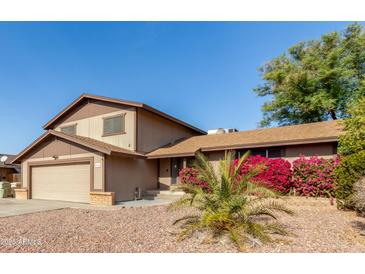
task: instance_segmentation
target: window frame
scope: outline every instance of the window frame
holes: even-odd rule
[[[276,147],[271,147],[267,148],[267,158],[274,159],[281,158],[285,157],[285,150],[283,146],[278,146]],[[271,155],[270,157],[270,151],[271,149],[271,153],[273,153],[273,151],[278,151],[279,153],[279,157],[272,157],[272,154]]]
[[[125,128],[125,119],[126,113],[122,113],[124,114],[120,114],[111,116],[103,117],[103,135],[101,136],[105,137],[119,135],[125,134],[126,133]],[[121,124],[121,130],[116,132],[105,132],[105,121],[109,119],[114,119],[116,118],[120,118]]]
[[[76,124],[72,124],[63,126],[60,127],[60,131],[65,134],[72,135],[77,135],[77,123],[74,123]],[[66,133],[63,131],[65,128],[72,128],[70,127],[74,128],[74,134]]]

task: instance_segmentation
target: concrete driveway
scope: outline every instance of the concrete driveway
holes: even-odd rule
[[[0,217],[12,216],[31,213],[46,211],[50,210],[54,210],[72,207],[82,207],[87,205],[68,202],[55,201],[35,200],[18,200],[10,198],[2,198],[0,201]]]
[[[98,206],[87,204],[71,202],[56,201],[46,200],[18,200],[11,198],[0,198],[0,218],[3,217],[20,215],[45,211],[61,209],[68,208],[85,209],[104,210],[115,210],[123,208],[134,207],[144,207],[162,205],[166,205],[172,202],[168,200],[159,199],[151,200],[146,200],[130,201],[118,203],[114,206]]]

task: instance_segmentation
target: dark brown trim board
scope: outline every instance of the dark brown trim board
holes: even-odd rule
[[[84,100],[92,99],[105,102],[114,103],[116,104],[130,106],[138,108],[142,108],[163,117],[176,123],[182,125],[195,131],[201,134],[206,134],[206,132],[200,129],[167,114],[145,104],[131,101],[116,99],[102,96],[98,96],[90,94],[83,94],[75,100],[68,106],[53,118],[49,122],[42,127],[47,130],[52,128],[53,125],[64,115],[72,109],[77,105]]]

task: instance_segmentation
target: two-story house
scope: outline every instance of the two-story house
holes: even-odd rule
[[[144,104],[92,95],[84,94],[57,115],[44,126],[46,132],[18,155],[12,162],[21,164],[23,188],[18,190],[17,197],[26,199],[31,198],[36,199],[59,200],[100,204],[113,204],[114,200],[119,201],[132,200],[142,192],[152,189],[169,189],[171,185],[177,182],[179,169],[189,165],[198,151],[205,153],[215,167],[227,150],[234,150],[238,156],[248,150],[255,154],[273,158],[281,157],[291,161],[302,155],[318,155],[322,157],[331,157],[337,153],[337,142],[343,128],[334,121],[322,122],[291,126],[210,135],[195,127]]]
[[[158,160],[147,160],[146,153],[183,138],[204,134],[205,132],[173,117],[144,104],[86,94],[83,94],[44,126],[46,132],[17,156],[13,161],[22,164],[23,197],[28,198],[100,203],[111,200],[114,194],[116,201],[130,200],[134,199],[137,192],[158,188],[159,173]]]

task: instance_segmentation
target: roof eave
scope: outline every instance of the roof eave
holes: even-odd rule
[[[167,154],[153,155],[151,156],[147,155],[147,158],[150,159],[161,159],[165,158],[180,157],[190,157],[195,156],[195,153],[197,152],[190,152],[188,153],[175,153]]]
[[[303,140],[289,141],[268,142],[264,143],[255,143],[239,145],[239,144],[225,146],[207,147],[202,147],[201,150],[202,152],[217,151],[221,150],[240,149],[258,148],[265,147],[281,146],[288,145],[299,145],[306,144],[321,143],[334,142],[338,142],[338,137],[328,138],[327,136],[326,138],[304,139]]]
[[[206,147],[202,147],[200,150],[203,152],[207,152],[227,150],[240,149],[245,149],[265,147],[269,147],[287,145],[296,145],[322,143],[334,142],[338,142],[338,136],[333,136],[333,137],[305,139],[292,141],[284,141],[259,143],[243,144],[242,145],[238,144],[222,146]],[[158,159],[162,158],[181,157],[185,157],[194,156],[197,150],[195,152],[179,153],[166,153],[155,155],[147,155],[148,159]]]
[[[135,153],[131,153],[115,151],[112,151],[110,155],[113,156],[113,155],[117,156],[133,158],[141,159],[145,159],[147,158],[146,155]]]
[[[28,146],[21,152],[12,160],[11,164],[21,164],[20,159],[24,156],[34,147],[41,142],[46,138],[51,135],[77,144],[87,147],[104,154],[111,155],[112,151],[101,147],[89,144],[85,142],[83,142],[71,136],[67,136],[64,134],[62,134],[53,130],[49,130],[43,134]]]
[[[53,130],[50,130],[50,133],[55,136],[75,143],[83,146],[88,147],[95,150],[108,155],[111,155],[112,151],[113,150],[111,150],[94,145],[82,141],[76,138],[73,138],[71,135],[69,136],[66,135]]]
[[[16,156],[11,162],[11,164],[19,164],[22,162],[19,162],[20,159],[36,145],[51,134],[48,130],[47,132],[44,133],[33,142],[29,145]]]
[[[206,132],[185,122],[174,117],[170,115],[156,109],[148,105],[141,103],[131,101],[115,99],[102,96],[98,96],[90,94],[84,93],[75,100],[69,105],[60,112],[53,118],[42,127],[47,130],[61,117],[67,112],[84,99],[88,99],[99,100],[112,103],[129,105],[129,106],[141,108],[156,114],[165,118],[179,124],[191,129],[204,135],[206,134]]]

